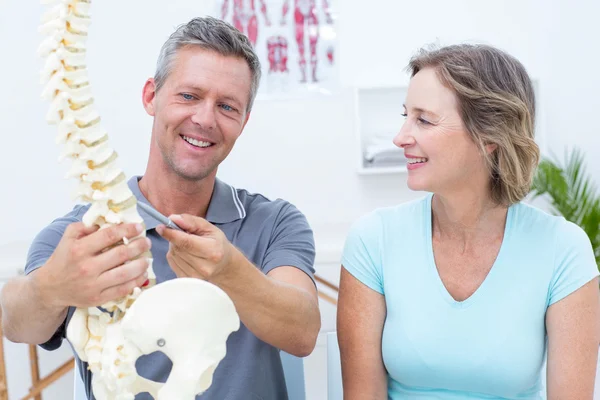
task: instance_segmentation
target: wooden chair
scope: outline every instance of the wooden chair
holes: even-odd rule
[[[73,369],[74,361],[72,358],[51,372],[48,376],[41,378],[39,370],[37,345],[29,345],[29,358],[32,384],[27,395],[21,400],[31,399],[38,400],[42,400],[42,391],[68,372]],[[0,283],[4,283],[10,279],[23,274],[24,265],[29,243],[25,241],[19,241],[0,245]],[[9,400],[4,351],[4,338],[1,325],[0,323],[0,400]]]
[[[20,400],[42,400],[42,391],[52,384],[64,375],[73,369],[74,365],[73,357],[61,365],[45,377],[41,378],[39,370],[37,346],[33,345],[28,345],[29,349],[29,356],[32,384],[27,395]],[[9,400],[6,372],[6,367],[4,353],[4,336],[0,325],[0,400]]]

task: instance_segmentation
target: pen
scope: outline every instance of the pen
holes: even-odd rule
[[[151,206],[145,203],[138,201],[137,206],[143,210],[151,216],[169,228],[185,232],[184,230],[177,225],[170,219],[159,212]]]

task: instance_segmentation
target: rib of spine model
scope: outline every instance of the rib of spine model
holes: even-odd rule
[[[40,30],[46,36],[39,48],[38,53],[45,61],[41,79],[44,86],[42,97],[51,103],[46,119],[51,124],[56,124],[58,129],[57,143],[64,145],[60,159],[71,158],[73,162],[67,176],[78,180],[75,197],[91,204],[83,219],[83,223],[88,226],[96,224],[102,229],[119,223],[144,223],[136,208],[136,198],[130,190],[124,173],[117,165],[117,154],[109,145],[107,132],[101,127],[101,120],[96,110],[86,67],[86,42],[90,20],[90,0],[42,0],[43,4],[50,5],[50,9],[43,15]],[[93,389],[97,398],[114,399],[134,398],[124,389],[136,376],[134,364],[123,345],[107,335],[107,328],[119,322],[127,310],[143,290],[137,287],[133,292],[123,298],[100,305],[106,312],[95,307],[84,309],[78,308],[68,326],[67,337],[82,360],[87,361],[94,376]],[[150,282],[147,288],[152,287],[155,282],[150,253],[142,255],[150,260],[148,275]],[[136,238],[124,238],[123,243],[145,236],[145,232]]]

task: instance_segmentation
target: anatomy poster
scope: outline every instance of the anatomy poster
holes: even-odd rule
[[[258,95],[295,96],[310,92],[330,93],[339,87],[337,43],[335,24],[336,14],[335,3],[342,0],[217,0],[214,15],[232,24],[249,38],[260,58],[263,74]]]

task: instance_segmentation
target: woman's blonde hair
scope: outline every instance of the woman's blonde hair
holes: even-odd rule
[[[444,85],[453,90],[457,97],[462,120],[471,137],[481,150],[490,173],[491,181],[491,196],[497,204],[509,205],[520,201],[528,194],[539,159],[539,149],[534,139],[535,111],[535,97],[532,83],[523,65],[512,56],[491,46],[481,45],[460,44],[434,49],[423,49],[411,59],[408,67],[411,77],[426,68],[433,68]],[[495,150],[490,153],[486,150],[486,145],[496,145]]]

